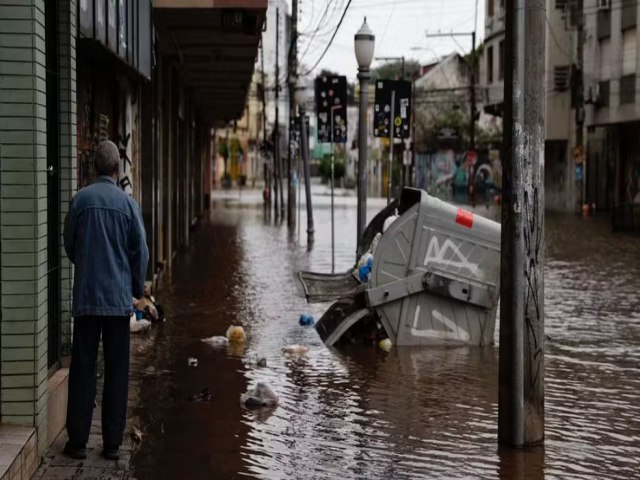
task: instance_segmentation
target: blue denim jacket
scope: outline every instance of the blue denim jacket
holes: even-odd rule
[[[140,298],[143,294],[144,284],[149,254],[146,242],[146,236],[139,206],[132,198],[120,189],[112,178],[102,176],[93,184],[79,191],[71,201],[64,228],[64,246],[68,257],[75,266],[72,312],[74,316],[92,315],[101,316],[121,316],[130,315],[133,310],[132,297]]]

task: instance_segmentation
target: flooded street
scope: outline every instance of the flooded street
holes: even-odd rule
[[[498,347],[445,349],[393,348],[389,355],[374,347],[355,347],[340,351],[326,349],[313,328],[298,326],[300,313],[311,313],[317,321],[328,305],[308,305],[297,293],[293,272],[300,269],[331,272],[329,197],[315,196],[316,243],[307,251],[304,212],[302,217],[302,240],[266,219],[258,196],[234,193],[215,199],[209,217],[192,236],[190,249],[180,254],[171,276],[163,279],[158,298],[165,308],[168,322],[153,331],[138,365],[140,394],[136,413],[146,437],[134,460],[136,479],[264,478],[273,479],[364,478],[381,479],[418,478],[630,478],[640,475],[640,240],[636,237],[610,235],[607,221],[548,214],[546,226],[546,404],[546,441],[543,449],[522,452],[500,451],[497,446]],[[355,261],[355,197],[336,200],[336,272],[347,270]],[[271,412],[253,412],[240,407],[239,396],[258,381],[269,383],[280,397],[280,406]],[[223,334],[234,321],[244,325],[248,338],[245,346],[214,349],[199,339]],[[289,344],[309,345],[310,351],[302,357],[285,356],[280,349]],[[188,397],[208,387],[214,396],[210,402],[189,402]],[[245,365],[242,359],[254,355],[266,357],[267,368]],[[369,200],[369,219],[384,205],[384,199]],[[198,368],[189,368],[187,357],[198,357]]]

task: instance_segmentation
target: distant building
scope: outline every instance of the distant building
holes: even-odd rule
[[[576,57],[575,51],[576,37],[575,30],[569,25],[565,10],[569,2],[557,0],[547,0],[546,45],[546,67],[545,74],[546,96],[545,187],[545,204],[548,209],[567,211],[574,211],[578,200],[574,157],[570,154],[575,144],[575,132],[573,116],[571,108],[571,69]],[[486,0],[485,37],[480,64],[480,82],[483,88],[484,112],[502,116],[504,103],[505,43],[505,0]]]
[[[595,206],[599,210],[612,210],[614,228],[640,230],[640,38],[638,28],[640,10],[637,1],[618,0],[608,1],[584,0],[586,30],[584,50],[585,66],[584,70],[586,103],[587,155],[585,178],[585,202]]]

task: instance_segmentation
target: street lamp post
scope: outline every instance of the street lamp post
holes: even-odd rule
[[[307,233],[308,243],[314,243],[314,225],[312,207],[310,176],[309,141],[307,136],[305,112],[305,107],[307,96],[306,87],[298,83],[295,89],[295,102],[298,106],[299,110],[300,124],[301,152],[302,156],[305,181],[305,192],[307,216]]]
[[[375,38],[366,21],[366,16],[361,27],[354,37],[354,43],[355,53],[358,65],[358,78],[360,85],[358,160],[358,200],[357,223],[357,245],[360,245],[366,225],[367,171],[366,172],[368,151],[367,142],[367,121],[368,91],[370,76],[370,66],[373,59],[375,44]]]

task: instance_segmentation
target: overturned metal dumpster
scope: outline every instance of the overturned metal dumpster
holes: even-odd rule
[[[371,250],[376,236],[381,233],[373,254],[373,264],[368,281],[362,282],[354,270],[335,275],[301,272],[297,275],[304,294],[309,302],[335,301],[315,326],[326,345],[334,345],[359,322],[374,321],[381,324],[394,345],[486,345],[493,342],[499,289],[500,251],[500,224],[476,215],[432,197],[422,190],[405,188],[400,198],[392,203],[375,217],[365,231],[358,253],[362,255]],[[383,224],[397,212],[398,217],[383,231]]]

